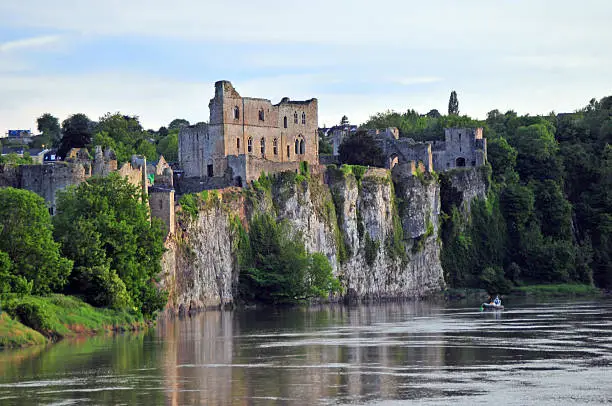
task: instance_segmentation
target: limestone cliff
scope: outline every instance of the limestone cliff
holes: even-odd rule
[[[388,170],[344,167],[340,169],[330,169],[323,175],[306,177],[289,172],[256,182],[251,188],[206,192],[196,196],[197,204],[188,210],[184,207],[177,217],[177,232],[168,238],[163,264],[164,274],[163,282],[170,292],[169,311],[192,310],[235,302],[239,269],[237,256],[238,222],[246,228],[254,213],[266,212],[289,223],[296,237],[302,239],[309,252],[320,252],[326,255],[343,286],[346,297],[352,299],[381,299],[421,297],[438,290],[444,286],[440,255],[441,245],[439,235],[440,211],[440,185],[436,176],[428,173],[413,176],[398,165],[391,174]],[[479,189],[478,180],[474,178],[474,186]]]

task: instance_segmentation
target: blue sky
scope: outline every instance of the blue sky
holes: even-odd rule
[[[572,111],[586,105],[590,99],[612,95],[612,2],[605,0],[566,1],[524,0],[335,1],[312,0],[304,3],[269,0],[250,1],[72,0],[8,0],[0,2],[0,131],[17,128],[35,128],[35,118],[48,111],[63,120],[70,114],[83,112],[95,120],[108,111],[139,115],[145,128],[157,128],[178,117],[194,122],[208,120],[208,104],[215,80],[229,79],[243,96],[270,98],[275,103],[285,96],[295,99],[319,98],[319,125],[335,125],[345,113],[353,123],[361,123],[377,111],[415,109],[423,114],[434,107],[445,113],[451,89],[458,92],[461,112],[482,119],[490,109],[513,109],[521,114]]]

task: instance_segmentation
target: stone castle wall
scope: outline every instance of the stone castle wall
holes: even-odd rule
[[[210,118],[208,126],[192,127],[183,128],[179,135],[179,160],[186,177],[226,177],[228,168],[233,170],[233,179],[228,183],[248,182],[258,177],[261,171],[274,172],[281,170],[291,170],[299,161],[306,161],[312,166],[318,165],[318,103],[316,99],[304,101],[292,101],[287,98],[282,99],[279,104],[273,105],[268,99],[242,97],[228,81],[220,81],[215,84],[215,97],[209,102]],[[253,170],[246,169],[247,162],[253,160]],[[259,170],[255,178],[251,175]]]

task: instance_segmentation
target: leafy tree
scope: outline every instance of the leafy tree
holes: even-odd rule
[[[64,255],[74,260],[75,268],[70,277],[69,293],[81,295],[91,304],[119,307],[131,303],[145,315],[151,316],[166,304],[166,293],[160,290],[157,284],[161,270],[160,260],[164,250],[161,220],[154,218],[149,220],[150,213],[139,188],[117,174],[112,174],[104,178],[92,178],[86,182],[60,193],[58,197],[58,213],[54,218],[56,239],[60,242]]]
[[[349,125],[349,121],[347,116],[345,115],[343,115],[341,119],[340,124],[342,126]]]
[[[340,285],[337,279],[333,277],[331,266],[326,257],[321,254],[307,254],[302,241],[291,233],[286,222],[278,222],[268,214],[261,214],[251,219],[248,237],[249,245],[247,254],[242,256],[244,260],[241,268],[240,279],[240,291],[242,298],[248,301],[256,301],[268,303],[295,303],[317,297],[326,297],[331,293],[339,291]]]
[[[431,109],[426,115],[427,117],[437,119],[443,116],[441,114],[437,109]]]
[[[41,116],[37,118],[37,127],[39,132],[50,141],[54,147],[59,145],[62,137],[61,133],[61,129],[58,118],[55,117],[48,113],[46,113]]]
[[[333,153],[333,149],[332,145],[328,142],[321,138],[319,138],[319,154],[322,155],[330,155]]]
[[[159,141],[157,148],[157,152],[165,157],[168,162],[178,162],[178,131],[174,130]]]
[[[169,123],[168,128],[169,131],[175,130],[179,130],[181,127],[188,126],[190,125],[189,121],[188,121],[184,119],[174,119]]]
[[[15,153],[11,153],[0,157],[0,164],[11,165],[11,166],[22,165],[30,165],[34,163],[29,153],[25,152],[22,157]]]
[[[377,145],[372,136],[368,135],[366,131],[360,130],[355,134],[346,138],[340,146],[339,149],[340,161],[344,164],[348,164],[368,166],[383,166],[384,162],[384,158],[381,150]]]
[[[96,127],[93,144],[113,148],[119,162],[129,162],[133,154],[144,155],[150,161],[155,161],[158,157],[156,145],[151,141],[151,137],[149,133],[143,129],[137,116],[129,116],[118,113],[108,113],[101,117]]]
[[[60,257],[59,246],[53,239],[53,228],[50,216],[43,199],[31,191],[9,188],[0,189],[0,252],[5,252],[10,260],[10,273],[13,279],[8,283],[22,292],[27,284],[31,284],[31,293],[36,294],[45,294],[62,289],[72,268],[72,261]],[[5,257],[1,267],[6,274],[7,261]]]
[[[453,90],[450,95],[448,107],[448,115],[455,115],[455,116],[459,115],[459,105],[456,91]]]
[[[93,124],[85,114],[78,113],[71,116],[62,122],[62,137],[58,151],[58,155],[63,158],[73,148],[80,148],[88,146],[91,142]]]
[[[487,141],[487,157],[492,167],[493,175],[496,181],[502,182],[509,178],[512,178],[516,164],[517,155],[517,151],[508,143],[504,137],[498,137],[496,138],[489,138]]]

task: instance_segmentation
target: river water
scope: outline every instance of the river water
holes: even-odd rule
[[[480,312],[477,304],[415,302],[352,306],[339,305],[305,309],[210,311],[190,318],[160,321],[157,327],[146,332],[63,341],[45,348],[0,351],[0,405],[84,405],[105,404],[122,405],[331,405],[354,404],[380,405],[429,404],[473,405],[477,404],[526,405],[604,404],[612,402],[612,299],[601,302],[557,302],[532,304],[507,300],[505,312]]]

